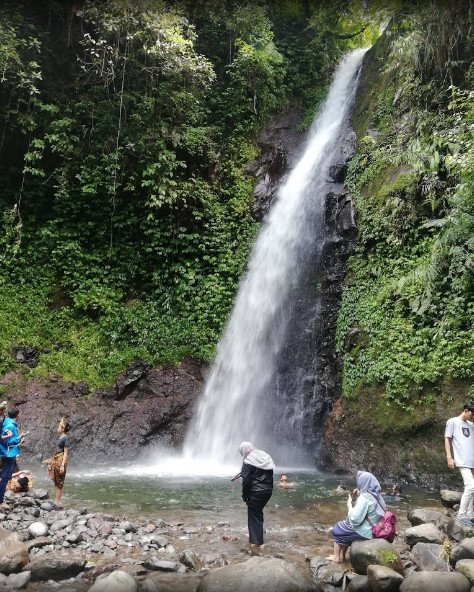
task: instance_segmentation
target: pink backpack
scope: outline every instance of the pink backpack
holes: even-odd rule
[[[384,515],[377,523],[372,526],[372,533],[374,538],[381,538],[386,539],[390,544],[394,540],[396,533],[396,516],[391,512],[387,510]]]

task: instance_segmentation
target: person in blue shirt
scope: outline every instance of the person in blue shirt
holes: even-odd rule
[[[362,471],[358,471],[357,476],[357,489],[352,493],[358,496],[354,507],[352,504],[352,497],[349,493],[347,503],[348,513],[348,519],[339,522],[332,528],[331,532],[334,542],[334,546],[333,555],[326,558],[335,562],[344,562],[348,547],[356,540],[366,540],[372,538],[372,525],[377,523],[381,517],[383,517],[386,510],[385,502],[381,494],[381,489],[379,481],[370,472]]]
[[[0,455],[2,466],[0,485],[0,509],[10,509],[10,506],[4,502],[4,497],[7,485],[14,471],[14,466],[16,458],[20,452],[19,446],[22,441],[23,435],[18,432],[17,422],[19,414],[18,409],[11,409],[3,423],[0,441]],[[8,437],[4,438],[8,433],[12,434]]]

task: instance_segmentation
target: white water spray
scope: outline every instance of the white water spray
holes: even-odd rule
[[[216,466],[237,461],[237,445],[246,439],[259,447],[265,445],[271,453],[272,439],[267,432],[266,419],[272,408],[271,389],[275,374],[277,357],[286,331],[292,294],[298,286],[308,250],[313,249],[323,229],[325,187],[329,168],[355,93],[358,70],[366,50],[360,49],[352,52],[343,59],[336,72],[327,98],[311,128],[307,145],[303,155],[281,189],[254,246],[247,273],[241,283],[227,328],[219,344],[216,358],[211,370],[195,419],[186,437],[181,468],[185,465],[189,473],[204,462],[213,473]],[[279,458],[281,464],[287,459]],[[304,450],[299,458],[304,459]]]

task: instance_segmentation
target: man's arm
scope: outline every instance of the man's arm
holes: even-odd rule
[[[451,469],[455,469],[455,465],[452,454],[452,438],[448,437],[445,437],[445,449],[447,460],[448,467]]]

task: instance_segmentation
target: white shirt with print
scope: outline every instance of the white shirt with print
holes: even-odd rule
[[[454,417],[447,421],[445,432],[445,437],[451,438],[455,465],[458,467],[474,468],[474,425],[471,421],[463,420],[459,417]]]

